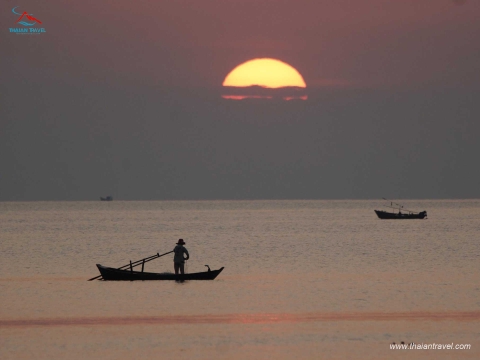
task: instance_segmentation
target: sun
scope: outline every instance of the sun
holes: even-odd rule
[[[295,68],[288,64],[279,60],[268,58],[259,58],[250,60],[239,65],[232,70],[226,77],[223,83],[223,86],[241,87],[258,86],[265,88],[298,87],[301,88],[306,88],[306,84],[301,74]]]

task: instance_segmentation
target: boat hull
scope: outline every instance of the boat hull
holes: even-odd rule
[[[150,280],[166,280],[175,281],[198,280],[214,280],[224,268],[224,267],[217,270],[195,273],[183,274],[155,273],[142,272],[127,270],[121,270],[107,267],[97,264],[97,267],[102,276],[103,280],[110,281],[132,281],[139,280],[143,281]]]
[[[380,219],[424,219],[427,215],[426,211],[423,211],[419,213],[408,213],[410,214],[402,213],[394,213],[383,211],[378,210],[374,210],[377,215]]]

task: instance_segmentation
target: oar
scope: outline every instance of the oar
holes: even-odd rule
[[[145,262],[147,262],[163,256],[174,252],[173,250],[166,253],[162,254],[161,255],[157,253],[157,254],[152,256],[127,264],[116,269],[121,270],[123,269],[131,266],[132,268],[137,266]],[[87,280],[90,281],[91,281],[99,278],[103,276],[101,275],[100,275]]]
[[[131,265],[133,266],[131,267],[138,265],[137,262],[141,263],[143,260],[148,261],[155,259],[161,256],[157,253],[156,255],[148,257],[144,259],[142,259],[138,261],[136,261],[130,264],[130,263],[121,267],[118,268],[118,270],[120,270],[128,267]],[[94,277],[88,280],[89,281],[91,281],[99,278],[103,276],[101,275]],[[134,264],[136,265],[133,265]]]

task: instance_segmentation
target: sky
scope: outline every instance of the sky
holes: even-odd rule
[[[47,2],[6,0],[0,1],[0,201],[73,200],[96,200],[108,194],[119,200],[250,199],[345,199],[480,198],[480,140],[480,1],[468,0],[362,0],[313,1],[295,0],[222,0],[94,1],[68,2],[53,0]],[[222,83],[229,72],[238,65],[253,58],[276,58],[296,68],[307,84],[308,100],[248,99],[242,101],[222,99]],[[32,34],[11,33],[9,29],[21,27],[11,9],[17,6],[39,20],[46,33]]]

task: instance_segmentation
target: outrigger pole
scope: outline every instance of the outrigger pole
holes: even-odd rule
[[[393,205],[395,205],[399,208],[403,208],[403,205],[393,202],[393,201],[382,197],[383,200],[388,201],[391,203],[391,207],[393,207]]]
[[[162,254],[157,253],[157,254],[137,261],[131,262],[128,264],[118,268],[118,270],[121,270],[130,267],[131,270],[135,267],[141,264],[142,264],[142,273],[143,271],[143,266],[146,262],[157,259],[158,258],[163,256],[174,252],[173,250],[166,253]],[[103,275],[99,275],[88,280],[89,281],[91,281],[99,278]]]
[[[407,211],[411,213],[418,214],[418,212],[413,211],[406,209],[404,209],[403,205],[401,205],[392,201],[382,197],[383,200],[388,201],[391,203],[391,206],[386,206],[384,207],[391,208],[399,210]],[[393,204],[395,205],[397,206],[393,206]]]

